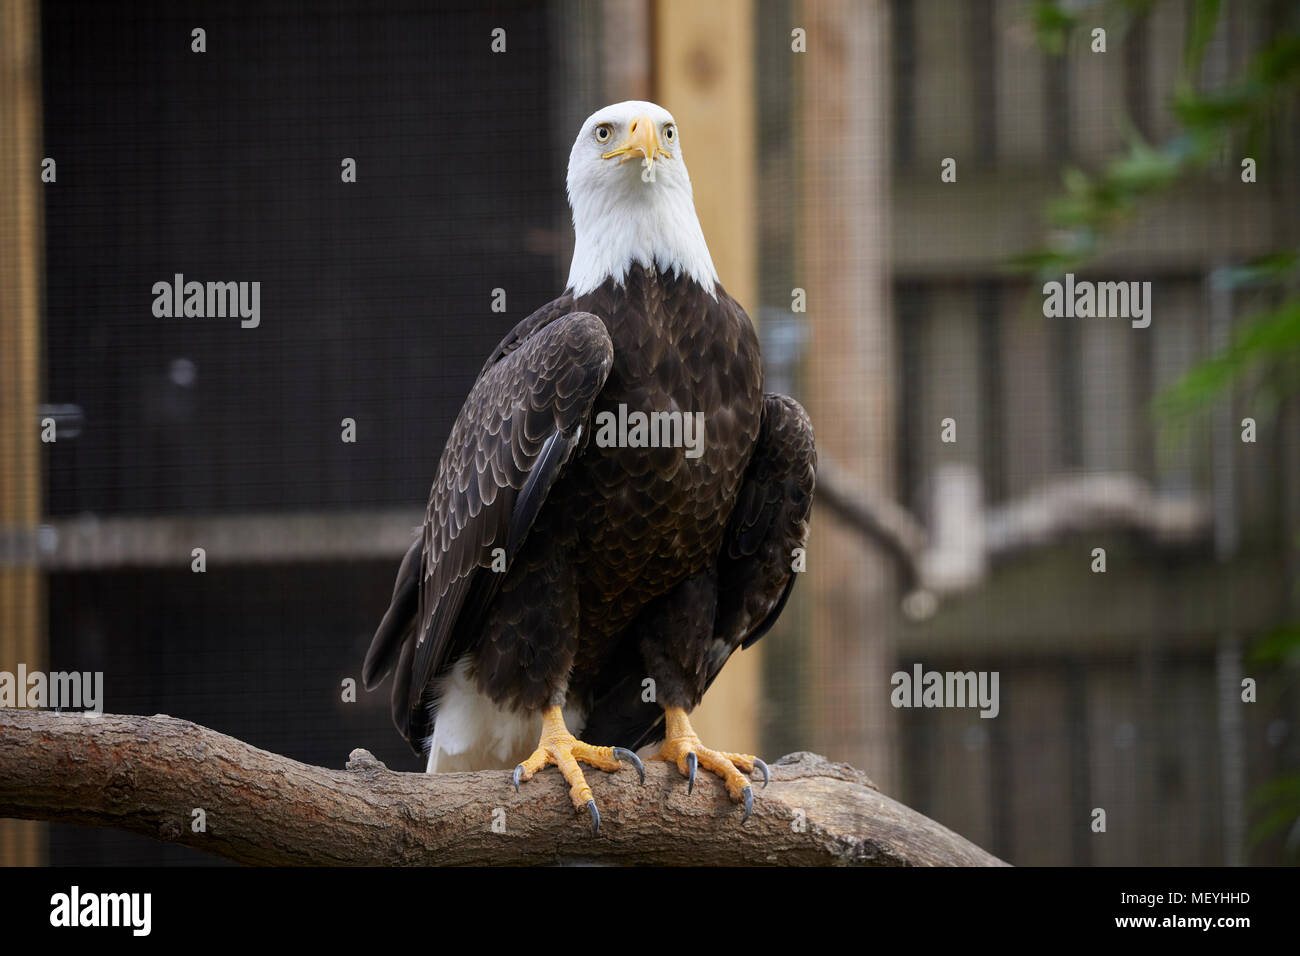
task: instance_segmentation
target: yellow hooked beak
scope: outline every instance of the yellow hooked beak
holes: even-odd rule
[[[620,158],[619,165],[628,160],[635,158],[638,152],[645,159],[647,168],[652,168],[656,156],[661,156],[667,159],[672,157],[660,146],[653,121],[649,116],[643,115],[632,120],[627,136],[621,145],[614,149],[602,154],[603,159]]]

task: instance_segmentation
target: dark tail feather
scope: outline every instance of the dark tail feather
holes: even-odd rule
[[[407,706],[410,688],[411,660],[415,644],[414,640],[407,640],[401,646],[400,660],[394,677],[390,703],[394,723],[400,733],[408,742],[418,756],[421,752],[419,738],[412,736],[410,724],[410,711]]]
[[[372,689],[391,671],[404,641],[413,628],[418,611],[419,577],[422,539],[418,537],[406,554],[400,566],[390,604],[373,638],[364,662],[362,676],[365,689]]]

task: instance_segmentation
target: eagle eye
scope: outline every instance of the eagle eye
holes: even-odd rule
[[[675,126],[670,123],[664,126],[663,131],[664,140],[670,143],[675,140]]]
[[[606,123],[602,123],[597,126],[595,130],[595,138],[598,143],[603,144],[609,141],[612,135],[612,129],[610,125]]]

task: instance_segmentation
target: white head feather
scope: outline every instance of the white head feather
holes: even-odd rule
[[[611,278],[621,285],[633,263],[656,268],[661,272],[688,275],[716,298],[717,275],[694,206],[691,182],[682,156],[680,134],[670,113],[653,102],[627,101],[602,108],[586,120],[574,144],[568,165],[567,188],[575,232],[575,249],[567,286],[577,297],[590,292]],[[653,140],[659,146],[648,167],[643,148],[606,159],[606,154],[626,144],[634,128],[647,118],[653,123]]]

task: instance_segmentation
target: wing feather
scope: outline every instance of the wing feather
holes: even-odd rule
[[[491,570],[495,548],[505,548],[507,570],[555,484],[583,438],[594,402],[612,366],[613,346],[603,321],[589,313],[557,313],[564,303],[561,299],[523,322],[502,342],[470,391],[448,437],[428,502],[415,571],[416,606],[411,610],[409,562],[404,561],[392,605],[375,637],[362,674],[380,680],[397,651],[395,634],[403,639],[392,701],[394,723],[418,752],[431,729],[430,696],[432,682],[471,646],[504,576]],[[402,613],[411,614],[408,628],[395,631]]]
[[[784,607],[798,573],[792,570],[794,549],[805,546],[816,479],[816,454],[812,424],[801,405],[789,397],[770,393],[765,396],[763,421],[758,443],[729,524],[719,564],[718,604],[713,634],[725,652],[711,669],[710,683],[735,648],[751,646],[771,628]]]
[[[399,568],[390,605],[383,617],[367,653],[363,666],[363,685],[368,690],[372,689],[389,673],[402,646],[412,630],[418,607],[419,595],[420,565],[423,543],[418,537],[408,550]]]

